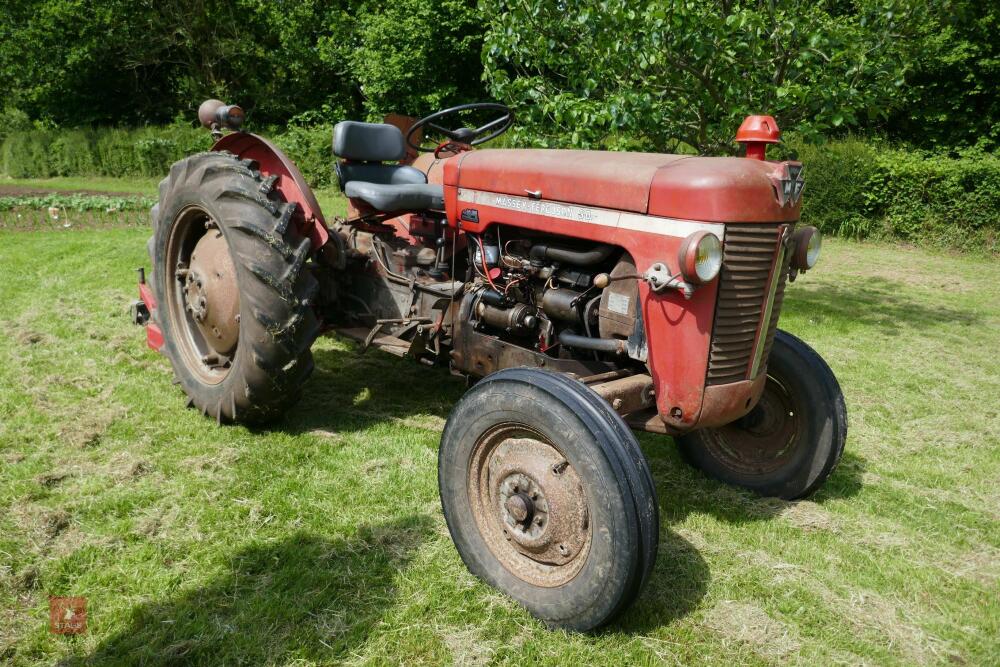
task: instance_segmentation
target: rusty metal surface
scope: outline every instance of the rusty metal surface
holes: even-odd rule
[[[216,353],[229,356],[237,345],[239,334],[239,292],[235,268],[223,235],[217,228],[211,228],[200,238],[191,255],[189,270],[184,281],[184,291],[187,310],[194,319],[206,342]]]
[[[471,293],[463,297],[454,321],[455,327],[452,333],[453,348],[451,352],[451,363],[453,370],[477,377],[482,377],[500,369],[520,366],[539,368],[560,372],[570,373],[580,377],[584,377],[615,370],[616,364],[593,360],[559,359],[476,331],[470,322],[471,311],[476,301],[476,295]]]
[[[783,263],[779,270],[780,271],[772,300],[770,318],[763,336],[763,352],[761,357],[759,373],[763,374],[767,364],[776,334],[782,308],[785,289],[787,285],[789,272],[791,265],[792,253],[788,252],[785,256]]]
[[[509,367],[533,367],[585,376],[613,369],[614,364],[590,360],[559,359],[474,331],[470,326],[462,325],[461,334],[455,338],[455,348],[451,354],[452,365],[454,369],[478,377]]]
[[[647,374],[640,374],[589,385],[592,389],[609,403],[614,410],[620,414],[625,415],[646,409],[654,405],[653,384],[651,376]]]
[[[774,377],[761,375],[766,379],[761,396],[755,407],[744,416],[728,424],[703,430],[703,442],[716,460],[738,474],[765,474],[776,471],[786,465],[794,455],[800,439],[799,409],[789,391]]]
[[[702,409],[698,422],[699,428],[717,426],[729,423],[741,417],[751,410],[759,398],[765,386],[766,374],[762,373],[756,379],[721,385],[706,386]]]
[[[238,318],[238,291],[235,285],[235,273],[224,238],[220,234],[216,223],[204,209],[191,205],[182,210],[172,225],[166,248],[166,302],[158,307],[169,309],[169,318],[180,328],[174,341],[186,367],[204,384],[218,384],[228,375],[237,342],[227,322]],[[200,262],[196,260],[198,245],[207,253]],[[215,264],[221,264],[220,276],[215,275]],[[218,336],[212,328],[220,330]],[[216,278],[210,283],[209,276]]]
[[[638,316],[639,300],[638,280],[627,276],[637,276],[638,272],[632,256],[625,252],[609,275],[609,284],[602,292],[598,311],[600,337],[627,337],[633,334]]]
[[[589,511],[579,475],[555,446],[537,432],[522,424],[501,424],[487,432],[474,444],[468,481],[469,496],[472,501],[472,514],[485,541],[500,563],[518,578],[536,586],[553,587],[565,584],[578,574],[585,563],[592,535]]]
[[[776,327],[779,311],[774,311],[774,304],[778,287],[783,288],[788,273],[789,257],[786,246],[791,239],[792,225],[785,225],[780,227],[776,252],[769,277],[762,309],[762,313],[755,340],[748,377],[752,379],[757,377],[766,361],[762,354],[767,345],[768,329],[772,322]]]
[[[654,407],[653,408],[633,413],[625,417],[625,421],[634,430],[667,435],[677,435],[682,432],[668,425],[657,412]]]

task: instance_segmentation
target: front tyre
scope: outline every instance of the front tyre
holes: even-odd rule
[[[786,332],[778,330],[768,362],[765,389],[756,407],[743,418],[721,427],[701,429],[676,438],[682,455],[689,463],[720,481],[749,489],[761,495],[791,500],[807,496],[819,488],[836,467],[843,453],[847,434],[847,421],[845,401],[835,375],[823,359],[806,343]]]
[[[311,306],[318,284],[305,265],[311,246],[309,239],[300,236],[292,219],[296,204],[282,201],[271,180],[263,178],[253,162],[241,160],[229,153],[212,152],[195,155],[172,165],[169,176],[160,183],[159,201],[153,210],[154,233],[150,245],[157,307],[154,316],[164,335],[163,353],[170,359],[177,380],[195,408],[221,422],[265,423],[279,416],[299,398],[301,386],[313,368],[310,347],[318,332],[318,323]]]
[[[565,376],[533,369],[517,368],[496,372],[476,384],[454,408],[444,429],[439,454],[439,483],[444,515],[458,551],[470,572],[514,598],[549,626],[584,631],[603,625],[627,608],[639,594],[655,562],[658,539],[658,506],[649,468],[631,431],[609,405],[586,386]]]

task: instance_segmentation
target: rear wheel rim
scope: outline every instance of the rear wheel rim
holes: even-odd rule
[[[776,473],[790,464],[794,459],[799,449],[801,428],[801,409],[789,390],[774,375],[768,375],[763,393],[754,409],[743,418],[720,427],[705,429],[705,446],[716,460],[726,468],[737,474],[751,476],[761,476]]]
[[[183,363],[200,382],[209,385],[219,384],[228,376],[238,348],[239,336],[239,293],[235,268],[226,241],[217,223],[207,211],[197,206],[188,206],[179,213],[172,226],[166,252],[166,293],[171,320],[177,329],[175,340]]]
[[[511,574],[533,585],[544,587],[560,586],[572,580],[585,565],[592,540],[590,514],[580,477],[557,447],[537,431],[521,424],[508,423],[496,426],[482,435],[473,446],[468,479],[473,518],[490,551]]]

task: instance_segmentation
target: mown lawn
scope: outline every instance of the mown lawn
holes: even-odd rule
[[[1000,272],[997,262],[880,245],[828,242],[820,266],[791,287],[781,325],[816,346],[837,372],[850,409],[849,451],[826,487],[809,502],[765,501],[710,481],[681,462],[669,438],[641,437],[657,481],[662,517],[660,555],[651,584],[632,611],[613,626],[591,637],[548,631],[508,599],[477,582],[464,568],[447,535],[436,494],[436,447],[445,417],[465,386],[442,371],[373,352],[359,356],[351,342],[324,338],[316,344],[317,370],[305,388],[306,398],[284,421],[267,430],[221,427],[186,408],[165,360],[144,347],[142,330],[128,323],[127,302],[135,293],[134,268],[145,263],[146,229],[0,232],[0,661],[17,665],[146,663],[265,664],[375,663],[546,664],[998,664],[1000,653]],[[75,637],[48,633],[49,595],[76,595],[88,598],[89,633]]]

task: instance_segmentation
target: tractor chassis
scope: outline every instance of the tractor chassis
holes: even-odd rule
[[[437,473],[443,513],[458,552],[471,573],[510,595],[551,627],[588,631],[609,622],[637,599],[653,569],[659,541],[659,504],[651,473],[633,430],[674,436],[683,458],[714,478],[767,495],[791,499],[808,495],[826,480],[843,454],[847,423],[843,395],[829,366],[806,343],[776,328],[785,281],[815,264],[819,232],[796,228],[802,165],[764,162],[764,144],[777,142],[777,128],[769,117],[749,117],[739,136],[750,159],[548,151],[471,151],[471,146],[500,135],[514,119],[501,104],[464,105],[426,117],[408,128],[406,145],[424,125],[449,137],[428,161],[405,159],[403,134],[391,125],[342,122],[333,130],[338,176],[351,202],[351,216],[329,227],[296,165],[265,139],[240,131],[242,109],[209,100],[198,115],[218,140],[212,151],[177,162],[161,185],[148,247],[154,270],[149,279],[139,270],[139,300],[131,304],[132,321],[146,327],[147,345],[168,357],[188,404],[221,424],[271,422],[295,404],[314,365],[310,348],[318,333],[338,333],[370,348],[448,368],[456,375],[476,380],[450,413],[441,437]],[[483,108],[503,115],[477,129],[447,130],[431,122],[453,113]]]

